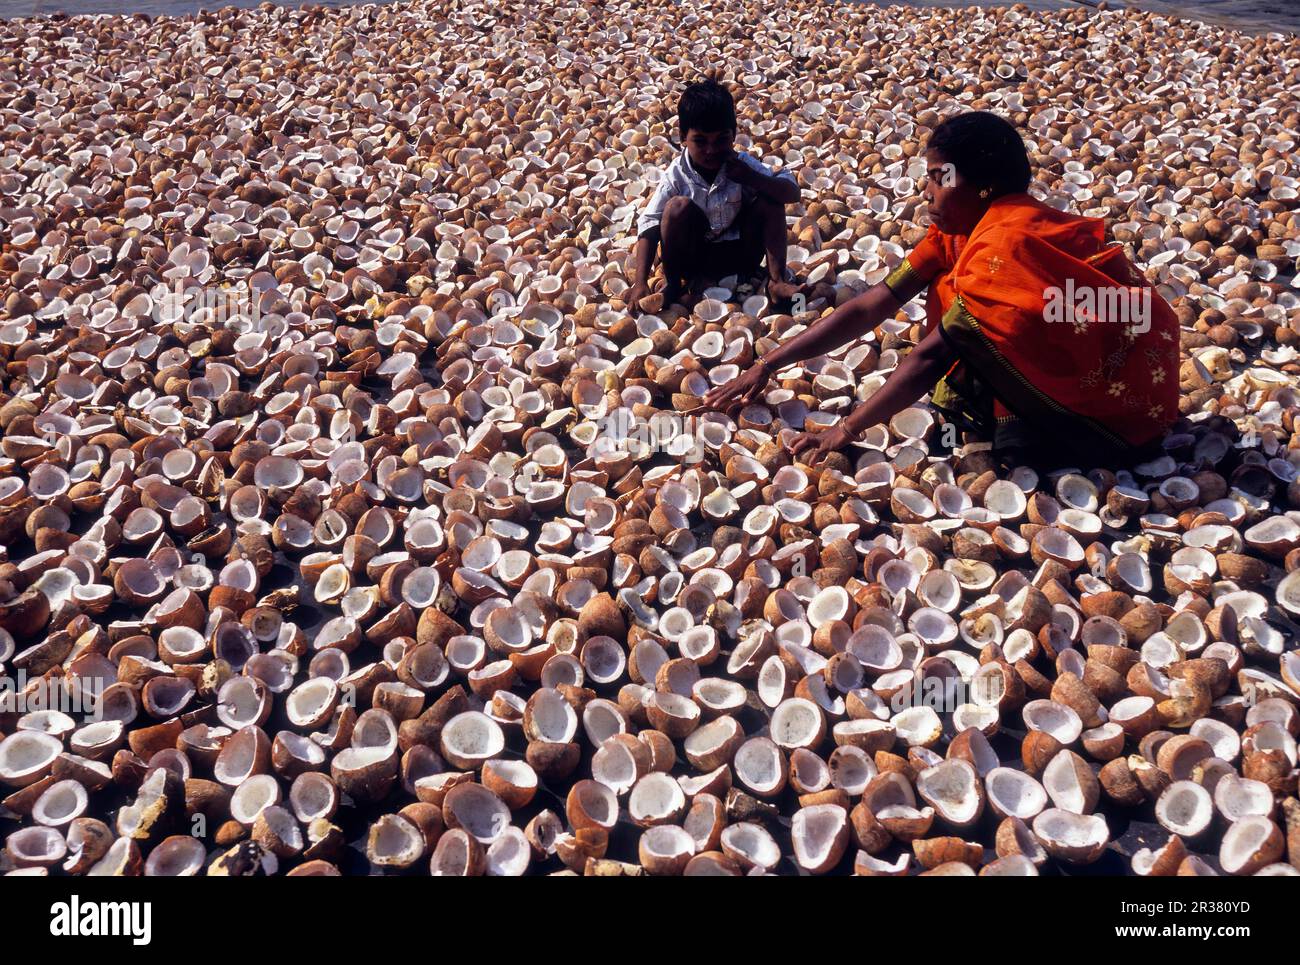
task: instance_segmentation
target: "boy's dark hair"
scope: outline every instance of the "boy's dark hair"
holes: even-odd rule
[[[736,128],[735,104],[731,93],[721,84],[712,79],[688,85],[681,95],[678,106],[679,133],[683,139],[691,129],[710,132]]]
[[[980,189],[989,188],[993,196],[1026,192],[1032,177],[1029,160],[1023,141],[1014,126],[998,115],[982,111],[973,111],[950,117],[936,127],[929,138],[927,149],[936,151],[955,167],[959,174]]]

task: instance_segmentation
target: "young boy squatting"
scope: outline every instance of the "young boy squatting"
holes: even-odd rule
[[[761,160],[734,150],[736,123],[734,100],[725,87],[711,80],[687,86],[678,103],[678,123],[684,150],[672,163],[639,220],[634,282],[623,297],[630,307],[649,294],[649,280],[657,249],[663,262],[665,279],[664,305],[682,300],[684,289],[689,303],[699,298],[705,281],[736,274],[743,282],[757,275],[765,255],[767,266],[766,295],[776,303],[790,299],[799,289],[785,280],[787,237],[784,206],[799,201],[800,190],[790,172],[775,174]]]

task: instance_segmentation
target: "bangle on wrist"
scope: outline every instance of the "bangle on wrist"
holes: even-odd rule
[[[768,377],[771,378],[774,374],[774,369],[770,362],[764,358],[760,357],[756,359],[756,363],[764,369]]]

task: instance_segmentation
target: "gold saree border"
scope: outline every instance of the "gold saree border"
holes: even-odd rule
[[[909,259],[905,258],[884,280],[884,285],[889,288],[897,300],[901,303],[906,303],[926,289],[930,284],[919,276]]]

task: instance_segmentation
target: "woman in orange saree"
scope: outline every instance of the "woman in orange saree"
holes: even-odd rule
[[[932,224],[925,238],[886,279],[767,354],[747,374],[711,392],[705,403],[721,407],[756,398],[772,373],[786,365],[827,352],[866,332],[922,291],[927,292],[924,336],[875,394],[831,429],[795,437],[790,451],[814,458],[843,447],[931,390],[931,403],[959,427],[982,434],[1011,459],[1095,464],[1143,456],[1177,416],[1177,322],[1173,312],[1117,246],[1107,246],[1102,221],[1057,210],[1029,196],[1030,166],[1019,134],[1006,121],[990,113],[974,112],[952,117],[936,128],[928,143],[926,197]]]

